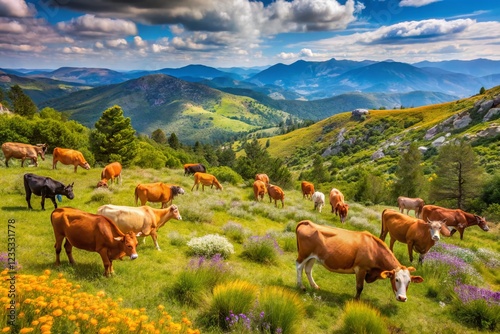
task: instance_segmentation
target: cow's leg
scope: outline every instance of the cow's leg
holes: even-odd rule
[[[75,165],[74,167],[74,171],[76,174],[77,170],[78,165]]]
[[[364,270],[359,270],[359,268],[356,270],[355,268],[356,276],[356,294],[355,299],[359,300],[361,294],[364,286],[364,280],[366,275],[366,271]]]
[[[51,199],[53,204],[54,204],[55,209],[57,209],[57,203],[55,199],[55,195],[54,197],[50,197],[50,199]]]
[[[409,257],[410,262],[413,262],[413,243],[414,242],[410,241],[408,242],[407,242]]]
[[[55,234],[56,242],[54,246],[55,247],[56,257],[56,261],[55,265],[58,266],[60,265],[60,253],[62,249],[62,243],[64,240],[64,236]]]
[[[8,162],[10,159],[10,157],[7,157],[6,155],[5,160],[6,167],[10,167],[8,166]]]
[[[390,237],[390,249],[394,254],[393,248],[394,244],[396,240],[396,239],[391,236]]]
[[[423,264],[423,259],[424,261],[425,254],[421,254],[420,253],[419,258],[418,262],[420,266],[421,265]]]
[[[464,228],[459,228],[458,230],[460,234],[460,239],[463,240]]]
[[[311,286],[312,287],[315,289],[319,289],[319,287],[315,282],[312,276],[312,270],[314,263],[315,265],[316,258],[313,257],[308,260],[306,258],[304,269],[305,267],[305,272]]]
[[[304,286],[302,281],[302,277],[305,261],[304,261],[301,263],[300,264],[297,260],[296,262],[297,280],[297,285],[300,289],[305,290],[305,286]]]
[[[71,243],[66,239],[64,246],[69,262],[73,265],[75,263],[74,259],[72,255],[72,249],[73,247]]]
[[[109,277],[111,273],[111,269],[112,263],[109,258],[107,254],[107,248],[102,248],[102,249],[98,251],[102,259],[105,270],[104,272],[104,276]]]
[[[28,208],[31,209],[33,209],[30,202],[31,198],[31,195],[32,193],[30,188],[27,188],[26,191],[26,200],[28,204]]]
[[[163,209],[167,207],[168,202],[162,202],[161,209]]]
[[[281,200],[282,206],[283,209],[284,207],[284,200]]]
[[[45,210],[44,206],[45,204],[45,194],[42,193],[41,204],[42,211],[43,210]]]
[[[25,157],[22,157],[21,160],[21,167],[25,167],[24,166]]]
[[[157,250],[161,251],[160,247],[157,241],[157,233],[155,229],[152,229],[150,233],[150,234],[152,238],[154,243]]]
[[[53,165],[52,169],[57,169],[56,166],[58,161],[54,159],[53,160]]]

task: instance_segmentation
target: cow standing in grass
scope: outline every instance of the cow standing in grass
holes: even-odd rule
[[[47,148],[47,144],[42,144],[32,145],[21,143],[10,142],[2,143],[2,150],[5,157],[5,163],[8,168],[8,161],[13,158],[21,159],[21,167],[24,167],[24,161],[27,159],[31,159],[36,168],[38,165],[37,158],[39,155],[42,160],[45,160],[45,155]]]

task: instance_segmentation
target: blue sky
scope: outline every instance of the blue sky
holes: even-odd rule
[[[289,64],[301,59],[309,61],[324,61],[332,58],[355,60],[392,60],[412,63],[424,60],[435,61],[456,59],[467,60],[481,58],[500,60],[500,7],[497,0],[267,0],[143,0],[139,1],[121,0],[0,0],[0,68],[58,68],[63,66],[108,68],[117,70],[158,69],[167,67],[176,68],[191,64],[202,64],[215,67],[247,67],[273,65],[279,62]]]

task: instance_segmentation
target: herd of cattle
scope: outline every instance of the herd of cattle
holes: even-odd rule
[[[407,244],[410,262],[413,262],[413,251],[420,253],[419,264],[441,235],[452,236],[458,229],[461,240],[466,227],[477,225],[485,231],[489,230],[486,220],[482,217],[456,209],[450,209],[432,205],[426,205],[422,199],[416,198],[398,197],[398,211],[387,209],[382,212],[380,237],[375,236],[367,232],[359,232],[319,225],[307,220],[299,222],[296,227],[298,257],[296,263],[298,286],[303,287],[301,272],[305,271],[311,287],[318,288],[312,276],[312,268],[316,260],[331,272],[356,274],[356,298],[360,297],[364,282],[370,283],[380,279],[390,278],[392,287],[398,301],[407,301],[406,291],[410,282],[421,283],[423,278],[409,274],[416,268],[402,266],[392,252],[395,240]],[[74,199],[73,184],[67,185],[47,177],[26,173],[24,179],[28,208],[32,209],[30,201],[32,193],[42,197],[41,206],[44,211],[45,198],[52,199],[55,209],[50,216],[55,236],[56,264],[60,264],[60,254],[63,242],[69,261],[73,265],[72,247],[100,253],[107,277],[113,273],[112,261],[127,256],[135,260],[138,256],[136,250],[138,236],[151,236],[156,248],[160,250],[156,232],[170,219],[182,220],[178,207],[172,204],[174,197],[184,193],[184,189],[176,185],[160,183],[138,184],[135,190],[135,204],[142,203],[139,207],[108,205],[100,206],[95,214],[68,207],[57,208],[56,197],[63,195],[70,199]],[[36,167],[38,154],[44,160],[47,146],[5,142],[2,146],[8,168],[8,160],[13,157],[23,160],[31,159]],[[277,200],[284,209],[285,192],[278,186],[272,185],[267,174],[256,174],[253,186],[255,201],[263,200],[266,192],[277,208]],[[214,175],[208,174],[203,164],[185,164],[184,175],[194,174],[194,184],[191,191],[200,184],[222,191],[223,187]],[[55,148],[53,152],[53,170],[58,162],[74,166],[76,173],[78,165],[89,170],[89,165],[78,150]],[[340,190],[333,188],[329,194],[331,212],[340,217],[341,224],[345,223],[349,206]],[[104,168],[96,187],[108,187],[108,182],[121,182],[122,165],[115,161]],[[314,202],[314,209],[320,212],[325,204],[325,194],[315,190],[314,184],[303,180],[301,187],[303,198]],[[146,202],[161,202],[161,208],[157,209],[147,206]],[[384,242],[388,233],[390,237],[390,247]],[[408,216],[410,210],[415,210],[415,218]]]

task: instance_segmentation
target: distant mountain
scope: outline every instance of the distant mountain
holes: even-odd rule
[[[202,65],[189,65],[184,67],[178,68],[166,68],[150,72],[150,74],[164,74],[172,76],[179,78],[189,77],[193,78],[210,79],[221,77],[226,77],[236,79],[241,79],[242,77],[236,73],[224,72],[214,68]]]
[[[0,86],[4,91],[8,91],[12,85],[19,85],[23,90],[37,105],[48,100],[65,96],[73,92],[89,89],[91,87],[76,83],[72,83],[50,79],[44,78],[36,78],[24,77],[0,72]]]
[[[459,73],[467,74],[478,77],[486,76],[494,74],[500,74],[500,61],[496,60],[482,59],[476,59],[474,60],[465,61],[459,60],[442,61],[436,62],[424,61],[413,64],[413,66],[420,67],[433,67],[442,69],[448,71]]]
[[[131,118],[133,127],[140,133],[149,134],[159,128],[168,133],[175,132],[182,142],[192,144],[197,141],[206,142],[229,140],[235,135],[258,129],[276,126],[291,115],[264,105],[250,98],[228,94],[204,85],[188,82],[162,74],[154,74],[117,84],[93,88],[88,90],[74,93],[62,98],[45,102],[42,106],[49,106],[69,114],[70,118],[92,127],[106,109],[114,105],[121,106],[126,116]]]
[[[129,79],[129,75],[109,69],[97,68],[64,67],[58,69],[50,72],[36,74],[34,77],[40,77],[69,82],[83,84],[91,86],[99,86],[122,82]]]

